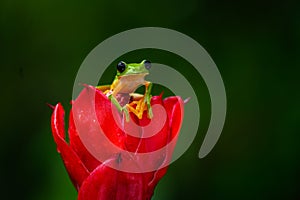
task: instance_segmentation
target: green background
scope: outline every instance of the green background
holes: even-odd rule
[[[192,77],[193,69],[183,60],[166,52],[144,51],[122,56],[132,62],[140,62],[144,57],[152,61],[173,66],[189,78],[199,98],[202,119],[197,137],[187,152],[179,159],[171,165],[167,174],[158,185],[153,199],[300,199],[299,185],[300,173],[300,137],[299,118],[300,114],[299,75],[300,14],[299,4],[286,1],[198,1],[194,0],[182,1],[177,0],[169,1],[72,1],[29,0],[25,1],[1,0],[0,4],[1,126],[0,154],[1,158],[0,178],[1,182],[0,193],[1,199],[59,200],[76,199],[76,192],[71,183],[64,168],[51,135],[50,122],[51,111],[45,104],[62,102],[66,110],[70,110],[73,83],[80,65],[89,52],[102,41],[115,34],[128,29],[147,26],[153,26],[169,28],[179,31],[193,38],[205,48],[216,63],[223,78],[226,89],[228,102],[226,123],[219,141],[211,153],[202,160],[197,156],[209,122],[209,96],[205,85],[200,76]],[[112,80],[113,74],[107,72],[104,80]],[[109,71],[115,71],[112,65]]]

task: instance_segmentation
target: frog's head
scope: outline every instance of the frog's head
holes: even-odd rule
[[[122,61],[118,63],[117,68],[117,76],[121,76],[138,75],[145,75],[149,74],[149,70],[151,67],[151,62],[146,60],[144,60],[140,63],[132,63],[128,64]]]

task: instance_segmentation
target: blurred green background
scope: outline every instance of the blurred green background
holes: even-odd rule
[[[76,192],[71,183],[64,168],[51,135],[50,122],[51,111],[45,104],[61,102],[69,110],[73,84],[77,71],[87,54],[97,45],[108,37],[125,30],[138,27],[153,26],[169,28],[182,32],[199,42],[213,58],[221,73],[226,87],[228,106],[227,118],[223,132],[216,146],[208,156],[201,160],[197,157],[209,120],[209,98],[204,82],[198,77],[192,78],[193,69],[176,56],[163,52],[138,52],[134,61],[135,54],[127,55],[131,62],[138,62],[145,58],[179,68],[184,75],[190,76],[190,80],[199,95],[202,119],[197,137],[190,148],[181,158],[171,165],[167,174],[158,185],[153,200],[182,199],[300,199],[300,130],[299,125],[300,106],[299,83],[300,49],[300,20],[299,3],[286,1],[199,1],[193,0],[153,1],[81,1],[29,0],[25,1],[1,0],[0,4],[1,88],[1,136],[0,145],[1,165],[0,172],[1,188],[1,199],[59,200],[76,199]],[[111,80],[114,75],[107,73],[107,80]]]

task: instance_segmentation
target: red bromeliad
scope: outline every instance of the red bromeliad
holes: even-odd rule
[[[55,142],[57,146],[57,151],[60,153],[68,173],[78,193],[78,200],[144,200],[151,199],[156,185],[165,174],[171,159],[183,118],[183,102],[181,98],[175,96],[162,99],[162,95],[150,97],[149,92],[151,88],[146,93],[142,100],[134,101],[125,105],[129,108],[126,113],[121,112],[121,114],[128,114],[124,118],[117,109],[118,103],[112,104],[109,94],[118,91],[126,91],[129,89],[124,89],[124,81],[128,80],[129,67],[126,76],[120,81],[121,76],[117,76],[109,91],[103,91],[100,87],[86,86],[77,99],[72,102],[72,108],[69,119],[69,145],[66,141],[64,119],[64,109],[60,103],[53,107],[53,112],[51,120],[52,131]],[[150,61],[143,61],[140,65],[127,65],[136,70],[139,66],[149,68]],[[129,77],[130,81],[141,80],[141,74],[132,73],[135,74]],[[125,67],[125,62],[119,62],[118,71],[120,67]],[[149,82],[145,82],[147,90],[149,86]],[[164,109],[155,109],[159,107]]]
[[[111,110],[113,105],[107,97],[99,90],[91,86],[89,86],[84,89],[76,100],[72,103],[73,107],[70,113],[69,124],[69,144],[65,141],[64,110],[62,106],[59,102],[54,108],[51,121],[52,130],[54,139],[57,146],[57,150],[61,155],[63,162],[74,185],[79,192],[78,196],[78,200],[126,200],[130,199],[141,200],[151,199],[154,190],[159,180],[163,177],[167,170],[167,166],[170,161],[171,156],[174,146],[170,147],[158,157],[152,157],[150,163],[154,163],[158,169],[150,172],[136,173],[124,172],[109,166],[122,165],[126,155],[119,154],[113,150],[109,153],[111,149],[105,146],[98,146],[99,150],[107,151],[108,158],[103,162],[98,161],[86,148],[80,138],[76,127],[80,126],[86,128],[85,134],[90,134],[95,136],[100,131],[95,124],[92,114],[94,108],[97,119],[105,135],[116,145],[122,149],[132,152],[150,152],[161,148],[166,145],[172,140],[176,140],[181,125],[183,114],[183,102],[180,97],[169,97],[163,100],[161,96],[153,96],[151,100],[151,105],[159,104],[163,106],[167,114],[167,120],[159,133],[147,138],[137,138],[127,134],[123,130],[119,128],[115,121]],[[130,112],[131,119],[141,126],[149,123],[146,112],[140,120]],[[161,114],[154,111],[152,120]],[[75,124],[74,118],[80,119],[79,124]],[[132,161],[138,164],[145,164],[138,161]]]

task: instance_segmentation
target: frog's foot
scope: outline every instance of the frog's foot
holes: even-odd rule
[[[111,90],[110,85],[102,85],[100,86],[96,86],[96,90],[97,89],[101,91],[105,94],[109,92]]]
[[[112,95],[112,91],[111,90],[107,90],[102,93],[104,94],[108,97]]]
[[[132,101],[131,103],[127,104],[128,110],[132,112],[140,119],[142,118],[143,114],[144,111],[148,111],[148,117],[150,120],[153,116],[151,104],[151,95],[152,83],[150,82],[145,82],[145,95],[144,95],[137,100]],[[136,107],[133,106],[136,105]]]
[[[142,119],[143,113],[143,112],[147,110],[147,104],[144,97],[142,97],[142,98],[136,101],[132,101],[132,102],[126,105],[129,111],[134,113],[139,119]],[[137,105],[136,106],[136,107],[133,106]]]

